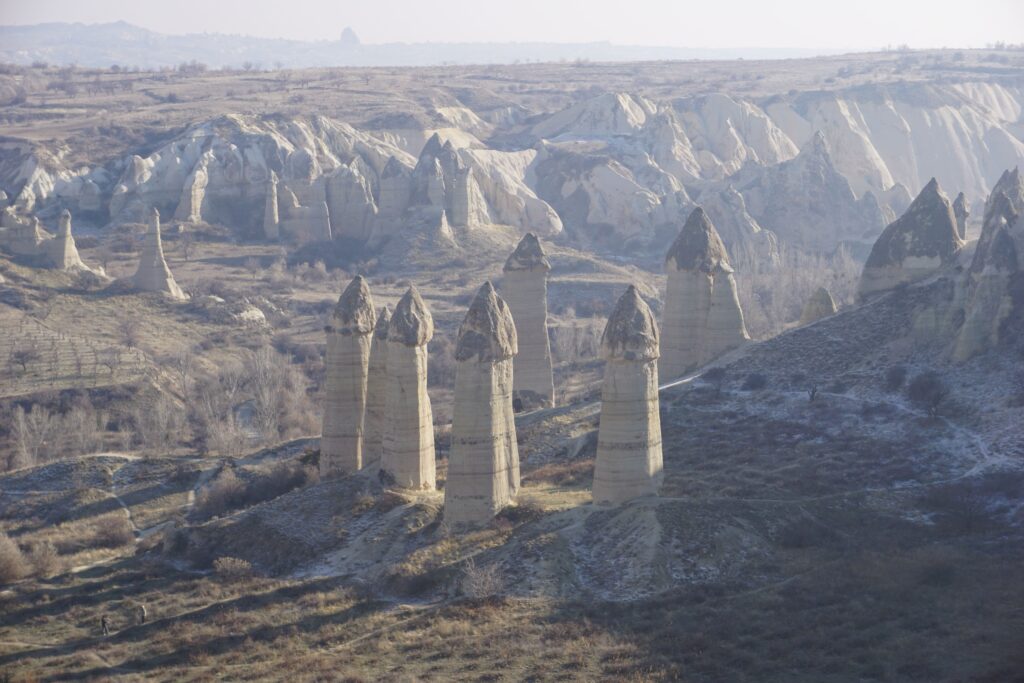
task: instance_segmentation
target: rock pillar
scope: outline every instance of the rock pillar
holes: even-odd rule
[[[177,284],[166,262],[162,247],[160,220],[159,212],[154,207],[150,214],[148,231],[141,252],[138,268],[133,278],[134,286],[141,291],[162,293],[174,299],[186,299],[187,297]]]
[[[537,237],[531,233],[527,233],[505,263],[502,293],[514,318],[518,339],[519,352],[514,363],[513,400],[524,408],[549,407],[554,404],[554,391],[551,353],[547,325],[547,276],[550,266]]]
[[[385,411],[387,388],[387,357],[388,353],[387,340],[391,313],[386,305],[377,317],[372,338],[368,370],[367,391],[364,430],[363,469],[379,466],[382,452],[385,423]]]
[[[618,504],[640,496],[656,495],[663,477],[663,463],[658,390],[659,335],[654,316],[635,288],[631,285],[618,302],[609,319],[601,341],[602,355],[606,361],[602,390],[600,423],[593,486],[593,500],[599,504]]]

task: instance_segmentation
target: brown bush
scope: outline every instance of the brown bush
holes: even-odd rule
[[[253,569],[251,563],[243,559],[239,558],[224,556],[216,559],[213,564],[215,573],[221,578],[234,581],[250,578],[253,574]]]
[[[28,574],[29,568],[24,556],[17,544],[4,533],[0,531],[0,584],[9,583],[23,578]]]
[[[28,562],[31,566],[32,572],[35,576],[46,578],[58,574],[63,568],[63,563],[60,558],[56,548],[53,544],[47,541],[42,541],[32,545],[28,554]]]
[[[100,518],[94,526],[93,547],[115,548],[130,544],[135,538],[130,524],[122,513],[118,512]]]

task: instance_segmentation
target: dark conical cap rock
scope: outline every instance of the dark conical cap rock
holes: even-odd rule
[[[377,317],[374,328],[374,340],[387,341],[388,337],[391,317],[391,312],[389,307],[385,305]]]
[[[428,308],[415,287],[411,285],[397,305],[391,317],[388,332],[388,341],[398,342],[411,347],[418,347],[427,344],[433,336],[433,320]]]
[[[333,330],[343,335],[363,335],[372,333],[376,319],[376,315],[369,287],[365,279],[361,276],[356,276],[341,294],[332,316]]]
[[[728,265],[728,253],[718,233],[710,219],[701,207],[697,207],[691,212],[679,234],[666,255],[666,265],[670,268],[711,273],[721,264]]]
[[[442,153],[444,147],[439,133],[435,132],[427,141],[421,151],[420,156],[421,159],[428,158],[433,158]]]
[[[1005,225],[996,230],[990,245],[987,263],[999,270],[1009,272],[1016,272],[1018,268],[1018,258],[1016,246]]]
[[[653,360],[659,358],[659,334],[654,315],[635,287],[631,284],[618,301],[609,318],[601,338],[602,356],[607,360],[621,360],[640,361]]]
[[[866,264],[867,267],[875,268],[902,264],[907,257],[940,257],[944,262],[954,255],[961,245],[951,204],[940,188],[936,179],[932,178],[915,199],[901,217],[886,227],[874,244]]]
[[[515,325],[510,311],[505,301],[498,296],[489,280],[481,287],[471,304],[464,320],[459,328],[454,358],[459,361],[474,360],[478,362],[489,362],[509,359],[518,352],[517,335]]]
[[[395,156],[390,156],[381,173],[381,178],[384,179],[402,176],[406,174],[406,168]]]
[[[504,266],[504,271],[532,271],[537,270],[550,271],[551,267],[538,238],[535,234],[528,232],[522,238],[513,252],[508,258]]]
[[[65,208],[61,213],[59,219],[59,224],[58,235],[62,237],[68,237],[71,233],[71,214],[69,210]]]
[[[997,194],[1001,192],[1005,194],[1014,206],[1018,213],[1024,212],[1024,180],[1019,171],[1019,167],[1013,167],[1015,168],[1004,171],[1000,178],[995,185],[990,195],[990,199],[986,204],[986,213],[988,213],[988,205]]]
[[[954,213],[957,217],[962,216],[966,218],[969,214],[965,193],[961,191],[954,200],[953,205]]]

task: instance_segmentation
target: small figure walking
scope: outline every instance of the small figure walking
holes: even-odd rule
[[[147,620],[147,609],[144,603],[140,603],[138,609],[138,616],[140,624],[145,624]]]
[[[105,613],[101,618],[101,627],[103,636],[109,636],[110,632],[110,622],[108,617]]]

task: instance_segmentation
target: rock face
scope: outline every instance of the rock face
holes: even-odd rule
[[[601,341],[602,355],[606,362],[601,398],[601,412],[593,486],[593,501],[599,504],[618,504],[640,496],[655,495],[663,479],[663,463],[658,391],[659,334],[653,314],[634,287],[630,286],[621,298],[610,316]]]
[[[427,345],[433,335],[433,321],[430,313],[415,287],[410,287],[397,305],[390,321],[387,337],[387,382],[383,445],[381,468],[401,488],[434,490],[435,486],[435,447],[431,404],[427,389]]]
[[[271,170],[267,185],[264,210],[263,227],[263,233],[265,238],[269,240],[277,240],[280,236],[280,223],[278,199],[278,178],[275,172]]]
[[[666,256],[667,284],[664,319],[664,353],[661,360],[661,374],[665,379],[675,378],[688,370],[702,365],[749,340],[736,290],[736,286],[726,249],[712,223],[703,210],[698,207],[690,215]]]
[[[451,450],[445,496],[445,520],[453,526],[485,524],[499,511],[514,500],[520,485],[519,461],[512,402],[513,369],[512,360],[518,350],[516,327],[509,309],[488,281],[478,291],[458,332],[455,354],[457,364]]]
[[[551,352],[547,323],[547,275],[551,268],[538,239],[533,233],[527,233],[505,263],[502,292],[515,321],[519,350],[514,366],[513,399],[524,408],[549,407],[554,404],[554,393]]]
[[[149,214],[149,226],[141,252],[138,268],[132,279],[133,286],[140,291],[161,293],[178,300],[183,300],[188,298],[177,284],[165,260],[162,246],[160,222],[160,214],[154,207]]]
[[[837,306],[831,294],[827,288],[820,286],[808,300],[803,308],[799,324],[806,325],[834,314],[838,311]]]
[[[363,468],[379,467],[383,448],[386,402],[388,383],[387,367],[388,349],[387,341],[391,315],[389,308],[385,306],[377,317],[372,338],[368,371],[367,390],[364,429]]]
[[[320,471],[322,476],[355,472],[363,467],[364,426],[371,340],[376,317],[369,288],[362,276],[356,276],[342,293],[327,327],[326,372],[324,391],[324,407],[320,462]]]
[[[862,275],[859,287],[859,296],[864,297],[925,278],[944,265],[952,262],[963,243],[958,234],[956,219],[949,201],[933,178],[922,190],[902,216],[886,228],[873,246]]]
[[[986,204],[982,230],[971,266],[966,275],[965,286],[967,291],[963,325],[958,333],[954,350],[954,359],[964,361],[998,344],[1003,338],[1014,333],[1003,330],[1003,323],[1022,303],[1015,301],[1011,291],[1013,282],[1019,278],[1024,264],[1024,204],[1024,181],[1016,168],[1003,174]]]
[[[970,216],[967,204],[967,200],[963,192],[959,192],[953,203],[953,210],[956,221],[958,236],[962,242],[966,240],[966,232],[967,220]]]

